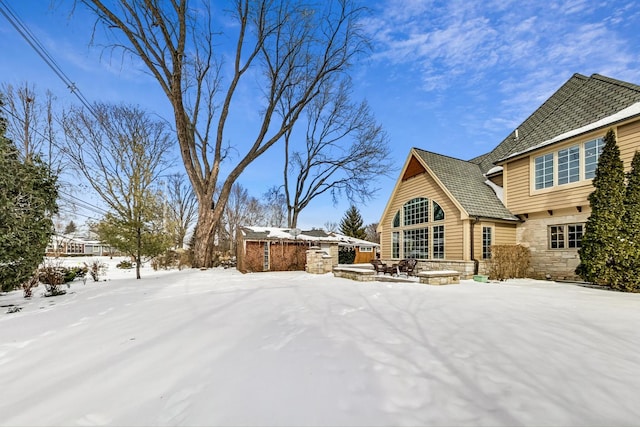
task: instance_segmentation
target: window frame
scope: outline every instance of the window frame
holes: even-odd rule
[[[557,250],[578,250],[581,246],[581,241],[584,235],[585,227],[585,223],[568,223],[566,224],[551,224],[547,226],[547,246],[548,250],[556,251]],[[570,231],[570,227],[574,227],[574,231]]]
[[[553,151],[530,157],[530,165],[531,193],[534,194],[555,189],[569,188],[575,185],[583,185],[593,179],[604,145],[604,136],[590,138],[581,142],[575,143]]]
[[[493,234],[494,236],[493,228],[495,227],[489,226],[482,226],[482,259],[484,260],[491,259],[491,247],[493,244]],[[487,238],[488,235],[488,240]]]

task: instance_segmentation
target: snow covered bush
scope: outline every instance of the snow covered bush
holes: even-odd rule
[[[102,262],[97,259],[93,259],[95,260],[91,260],[89,265],[84,264],[94,282],[98,282],[100,279],[100,277],[104,275],[108,267],[106,263]]]

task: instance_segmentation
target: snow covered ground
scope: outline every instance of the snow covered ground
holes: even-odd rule
[[[44,299],[40,286],[28,302],[17,292],[0,295],[0,305],[19,304],[23,310],[10,314],[0,308],[0,425],[549,425],[638,425],[640,418],[640,295],[597,290],[551,282],[515,280],[500,284],[485,284],[468,281],[450,286],[374,282],[364,283],[301,272],[264,273],[243,275],[232,269],[160,271],[143,268],[143,279],[136,282],[134,270],[122,271],[110,266],[105,283],[74,281],[67,295]]]

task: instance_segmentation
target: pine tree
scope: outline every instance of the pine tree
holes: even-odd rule
[[[625,210],[622,223],[624,240],[623,249],[624,249],[623,256],[621,260],[621,272],[622,280],[617,287],[621,290],[632,291],[640,291],[640,153],[636,151],[631,164],[631,169],[627,176],[627,184],[624,202]]]
[[[72,234],[76,232],[77,231],[77,227],[73,220],[71,220],[67,225],[65,228],[64,233],[67,234]]]
[[[32,276],[44,257],[46,248],[53,232],[52,214],[56,212],[57,187],[56,178],[52,176],[50,169],[36,156],[31,159],[21,160],[15,144],[5,137],[6,121],[0,116],[0,290],[9,291],[20,285]]]
[[[591,208],[591,214],[586,223],[579,253],[581,263],[576,271],[584,280],[616,287],[620,279],[620,259],[622,251],[622,219],[624,212],[625,184],[625,176],[622,161],[613,130],[609,130],[604,139],[605,144],[599,159],[593,182],[594,190],[588,197]]]
[[[359,211],[354,205],[351,205],[349,209],[346,212],[343,218],[340,223],[340,232],[344,235],[360,239],[364,239],[366,236],[365,228],[363,226],[363,220]]]

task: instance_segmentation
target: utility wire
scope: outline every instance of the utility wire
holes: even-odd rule
[[[37,38],[22,21],[6,2],[5,0],[0,0],[0,12],[18,32],[32,48],[44,61],[62,81],[67,87],[91,113],[94,117],[98,118],[90,102],[85,97],[76,85],[64,72],[42,44]]]

